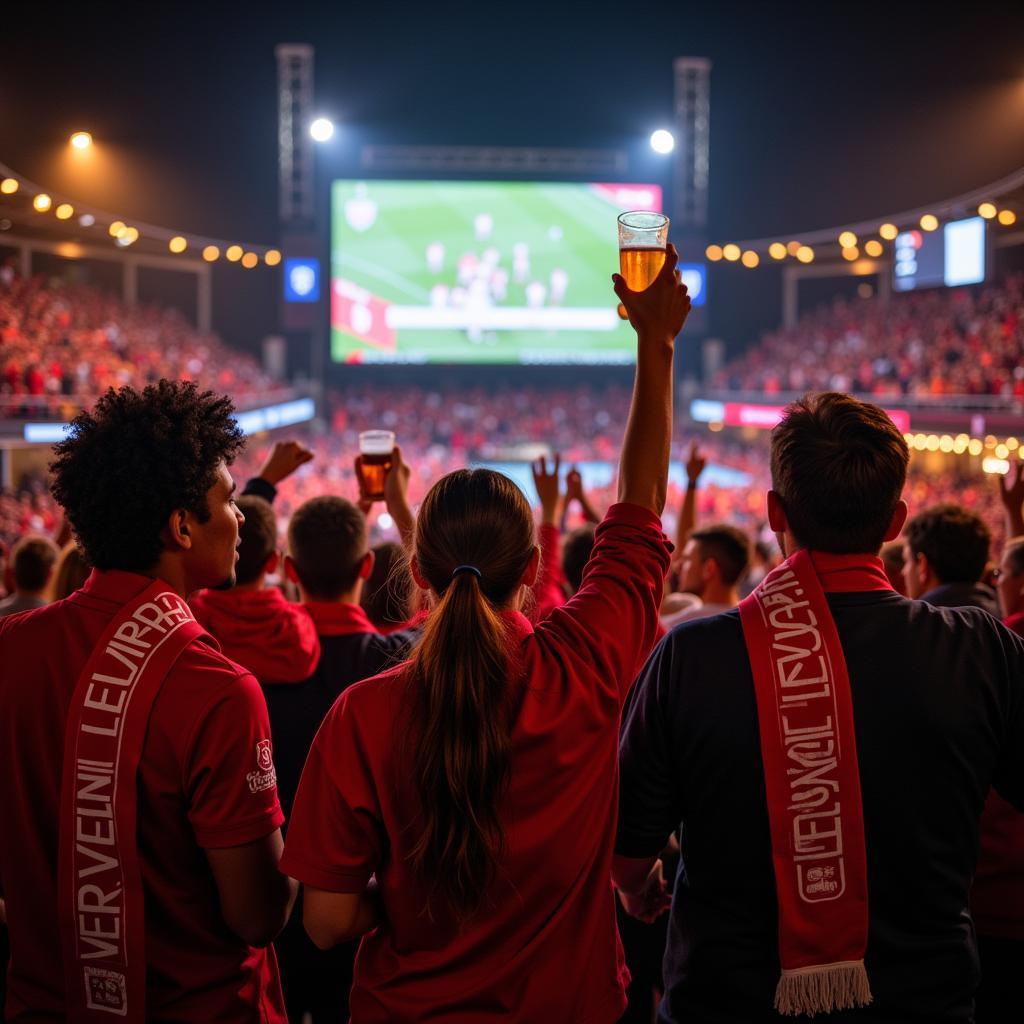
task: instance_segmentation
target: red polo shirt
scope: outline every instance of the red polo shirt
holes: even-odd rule
[[[516,662],[522,669],[510,683],[522,691],[519,716],[513,727],[510,784],[501,811],[507,847],[483,910],[462,928],[438,903],[425,914],[426,895],[408,862],[414,834],[409,827],[419,813],[408,742],[410,695],[402,666],[345,690],[326,718],[309,753],[290,823],[281,869],[310,885],[336,892],[360,892],[375,873],[385,905],[385,923],[362,939],[350,1002],[353,1021],[370,1022],[515,1020],[611,1024],[623,1011],[628,978],[617,933],[610,869],[617,814],[617,746],[619,714],[623,701],[655,638],[663,581],[671,550],[656,516],[637,505],[614,505],[599,528],[580,592],[535,627],[519,613],[507,613],[516,637]]]
[[[253,676],[198,639],[179,657],[154,702],[138,774],[138,848],[146,901],[147,1021],[286,1022],[273,949],[252,949],[231,932],[221,916],[216,884],[203,850],[242,845],[267,835],[283,823],[275,786],[257,764],[257,744],[271,736],[263,694]],[[64,1019],[63,976],[56,904],[58,816],[65,729],[69,703],[83,667],[112,616],[152,581],[140,575],[115,571],[92,574],[82,589],[50,606],[0,621],[0,860],[0,877],[12,940],[6,1012],[8,1021],[59,1021]]]

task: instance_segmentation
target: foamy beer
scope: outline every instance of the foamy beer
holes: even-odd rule
[[[645,290],[659,273],[665,261],[669,221],[668,217],[660,213],[640,211],[622,213],[618,218],[618,237],[620,256],[620,272],[628,287],[635,292]],[[619,318],[628,319],[625,307],[620,303],[618,307]]]
[[[361,485],[363,492],[368,499],[376,501],[384,499],[385,480],[392,463],[392,455],[395,444],[395,433],[387,430],[362,431],[359,436]]]

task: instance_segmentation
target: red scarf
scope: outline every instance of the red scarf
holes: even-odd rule
[[[97,643],[72,696],[66,728],[59,826],[58,911],[66,984],[67,1019],[77,1024],[97,1024],[116,1016],[132,1024],[144,1023],[146,982],[144,899],[136,837],[136,777],[152,705],[172,665],[192,640],[205,635],[192,616],[186,601],[157,579],[117,613]]]
[[[863,555],[833,555],[798,551],[767,576],[756,590],[739,605],[741,620],[755,685],[779,911],[779,950],[782,969],[774,1006],[782,1014],[812,1014],[865,1006],[872,998],[864,963],[868,932],[868,897],[863,819],[851,693],[845,658],[824,592],[892,590],[879,559]]]

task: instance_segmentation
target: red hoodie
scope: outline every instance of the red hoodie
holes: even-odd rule
[[[217,639],[224,654],[253,673],[262,684],[296,683],[306,680],[315,670],[320,658],[320,644],[313,621],[302,606],[288,602],[275,586],[256,591],[203,590],[193,596],[190,603],[197,621]]]

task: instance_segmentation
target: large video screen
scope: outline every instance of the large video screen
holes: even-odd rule
[[[339,180],[332,183],[331,283],[331,353],[336,362],[359,363],[624,364],[635,361],[635,333],[618,317],[609,275],[618,270],[616,217],[628,209],[662,210],[662,192],[658,185],[489,182]]]
[[[979,283],[985,279],[986,249],[985,221],[979,216],[946,223],[941,231],[927,232],[916,229],[901,233],[895,240],[893,275],[893,287],[900,292],[939,286],[955,286]]]

